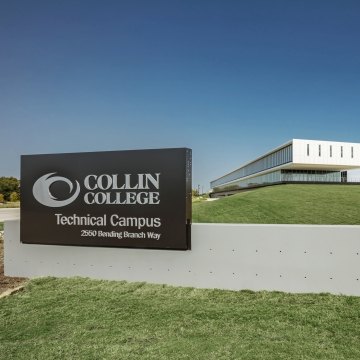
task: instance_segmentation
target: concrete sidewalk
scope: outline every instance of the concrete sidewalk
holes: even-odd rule
[[[20,219],[20,208],[2,208],[4,209],[0,209],[0,222],[11,220]]]

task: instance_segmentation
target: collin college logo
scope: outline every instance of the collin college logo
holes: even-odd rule
[[[82,184],[83,189],[88,191],[84,193],[83,201],[87,205],[150,205],[158,205],[160,202],[160,173],[144,173],[140,174],[104,174],[98,175],[92,174],[88,175],[83,179]],[[62,207],[70,204],[76,200],[80,193],[80,185],[78,181],[72,182],[67,178],[60,176],[55,176],[56,172],[52,172],[42,176],[34,183],[32,191],[34,197],[39,203],[48,207]],[[50,189],[51,185],[56,182],[65,182],[69,187],[69,197],[64,200],[59,200],[51,193]]]
[[[78,196],[80,192],[80,184],[76,180],[76,188],[74,194],[67,199],[63,200],[59,200],[51,194],[50,189],[52,184],[59,181],[64,182],[68,184],[70,189],[69,193],[71,193],[74,187],[73,183],[68,179],[64,177],[58,176],[53,176],[57,173],[50,173],[41,177],[34,183],[33,190],[33,194],[36,200],[43,205],[50,207],[62,207],[67,205],[75,201]]]

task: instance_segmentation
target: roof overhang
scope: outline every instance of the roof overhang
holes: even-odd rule
[[[359,166],[351,165],[344,165],[324,164],[315,164],[295,163],[289,163],[284,165],[283,166],[282,164],[281,169],[285,169],[304,170],[316,170],[337,171],[342,171],[347,170],[356,169],[360,168]]]
[[[315,170],[338,171],[342,171],[354,169],[359,169],[359,166],[343,165],[316,164],[293,163],[292,162],[275,167],[256,173],[224,183],[217,186],[225,186],[233,184],[241,180],[245,180],[250,179],[254,177],[267,174],[276,171],[284,169],[295,170]]]

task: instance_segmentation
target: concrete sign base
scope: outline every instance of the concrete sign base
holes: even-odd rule
[[[308,292],[314,293],[327,292],[335,294],[360,295],[360,226],[284,225],[241,225],[219,224],[192,224],[192,250],[187,252],[117,248],[102,248],[24,244],[20,243],[20,229],[19,220],[5,222],[5,275],[30,277],[49,276],[63,277],[80,276],[100,279],[136,281],[203,288],[213,288],[237,290],[247,289],[254,290],[272,290],[301,293]]]

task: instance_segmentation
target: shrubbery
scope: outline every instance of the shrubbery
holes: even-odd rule
[[[10,202],[15,202],[19,201],[19,196],[17,192],[12,192],[10,195]]]
[[[242,188],[238,185],[228,185],[223,187],[219,188],[221,187],[216,187],[214,188],[214,192],[220,192],[225,191],[238,190]]]
[[[19,201],[20,197],[20,181],[14,177],[0,177],[0,202],[13,201]],[[13,199],[17,199],[15,200],[11,200],[11,196]],[[3,198],[1,200],[1,194]]]

